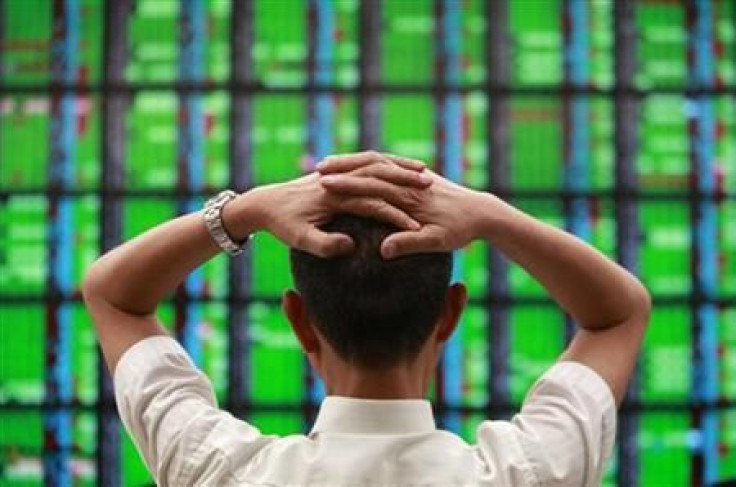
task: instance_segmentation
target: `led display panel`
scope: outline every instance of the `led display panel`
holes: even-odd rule
[[[736,478],[736,99],[736,4],[729,0],[678,2],[642,0],[625,10],[611,0],[542,0],[486,2],[482,0],[252,0],[142,0],[123,2],[26,0],[0,2],[0,468],[0,485],[96,485],[112,478],[133,486],[153,483],[128,435],[120,429],[91,323],[79,296],[84,272],[101,252],[170,218],[200,208],[207,197],[226,187],[241,189],[300,177],[326,155],[372,148],[421,159],[452,180],[480,190],[490,190],[543,221],[568,230],[629,267],[653,293],[654,309],[631,392],[622,410],[617,448],[603,480],[605,486],[707,485]],[[279,308],[281,291],[291,286],[287,249],[273,237],[259,233],[239,261],[219,256],[195,272],[159,310],[159,315],[211,380],[219,403],[266,433],[286,435],[308,431],[325,388],[309,367]],[[431,391],[440,425],[473,442],[480,420],[512,416],[535,380],[559,357],[575,326],[523,269],[503,263],[488,245],[477,242],[457,252],[453,278],[467,283],[470,300],[456,335],[449,342]]]

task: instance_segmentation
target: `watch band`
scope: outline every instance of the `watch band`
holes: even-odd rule
[[[222,219],[222,208],[228,203],[237,197],[237,193],[231,190],[225,190],[208,200],[205,204],[203,214],[206,227],[210,235],[221,248],[231,256],[236,256],[243,252],[247,243],[248,239],[241,243],[237,243],[231,239],[224,227]]]

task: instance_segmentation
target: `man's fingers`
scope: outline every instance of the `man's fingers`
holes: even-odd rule
[[[435,226],[427,225],[420,230],[413,232],[401,232],[392,234],[385,238],[381,246],[381,254],[384,259],[391,259],[410,254],[438,252],[447,251],[443,234],[441,229]]]
[[[328,258],[346,254],[352,252],[355,246],[354,242],[350,236],[340,233],[327,233],[315,227],[309,227],[304,229],[302,233],[298,235],[293,245],[297,249],[302,250],[323,258]]]
[[[417,160],[399,156],[387,153],[382,154],[392,162],[398,165],[403,168],[420,172],[424,170],[426,166],[424,162]]]
[[[423,162],[390,154],[386,154],[375,151],[366,151],[354,154],[334,155],[327,157],[317,164],[316,169],[322,174],[328,174],[349,172],[359,168],[373,164],[397,165],[401,168],[417,172],[424,171],[425,165]]]
[[[341,211],[385,222],[406,230],[414,231],[421,228],[420,223],[415,220],[403,211],[379,199],[364,197],[347,198],[340,202],[338,206]]]
[[[386,164],[390,163],[387,157],[380,153],[375,151],[367,151],[353,154],[337,155],[328,156],[316,165],[316,170],[322,174],[340,173],[352,171],[370,164],[382,162]]]
[[[321,185],[329,191],[346,195],[379,198],[383,199],[392,205],[406,210],[410,210],[417,205],[423,190],[419,189],[402,187],[375,178],[346,175],[331,175],[320,178]]]
[[[433,182],[433,178],[426,172],[419,172],[388,164],[376,164],[363,167],[350,172],[349,176],[373,177],[397,185],[421,188],[429,187]]]

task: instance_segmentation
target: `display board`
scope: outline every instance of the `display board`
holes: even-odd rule
[[[736,478],[736,3],[728,0],[673,2],[642,0],[625,9],[611,0],[434,0],[250,0],[139,0],[122,7],[95,0],[8,0],[0,3],[0,467],[1,485],[93,485],[119,478],[123,485],[148,485],[152,481],[125,432],[118,438],[100,432],[116,418],[90,320],[79,298],[84,271],[103,250],[176,215],[193,210],[217,190],[283,181],[308,172],[324,155],[373,148],[420,159],[452,179],[478,189],[497,189],[501,196],[536,217],[575,233],[633,270],[651,291],[655,304],[635,383],[620,416],[621,434],[603,485],[686,486]],[[280,309],[278,296],[291,285],[287,249],[270,235],[258,234],[238,265],[221,255],[205,265],[160,309],[160,316],[213,381],[218,401],[268,434],[307,432],[324,389],[308,367]],[[473,442],[479,421],[507,417],[517,410],[527,390],[562,351],[574,325],[519,266],[504,267],[485,244],[475,243],[457,253],[454,278],[469,285],[470,304],[442,362],[432,394],[440,425]],[[618,38],[627,26],[636,36]]]

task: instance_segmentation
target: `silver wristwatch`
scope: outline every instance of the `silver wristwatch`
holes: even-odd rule
[[[231,256],[236,256],[243,252],[249,239],[239,244],[232,240],[225,230],[222,219],[222,208],[228,203],[238,196],[233,190],[225,190],[208,200],[205,204],[203,212],[205,224],[208,231],[211,236],[219,246]]]

